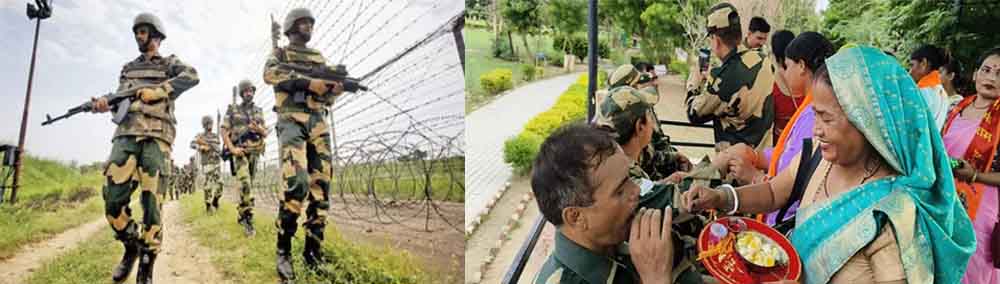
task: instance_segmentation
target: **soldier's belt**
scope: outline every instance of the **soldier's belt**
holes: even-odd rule
[[[304,113],[317,114],[325,116],[327,112],[327,108],[315,109],[311,109],[307,107],[289,106],[284,106],[282,107],[275,107],[275,110],[280,113],[284,113],[297,112]]]

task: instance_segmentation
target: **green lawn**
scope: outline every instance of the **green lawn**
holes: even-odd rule
[[[254,217],[258,235],[248,239],[243,235],[242,227],[235,222],[237,212],[231,203],[223,203],[217,214],[205,216],[200,197],[196,195],[189,195],[181,199],[184,222],[190,225],[192,234],[200,243],[213,251],[213,262],[227,280],[239,283],[277,283],[277,276],[275,270],[275,249],[276,233],[274,225],[274,216],[269,214],[259,214]],[[361,244],[356,240],[346,240],[336,231],[335,226],[327,226],[323,250],[332,262],[325,266],[334,273],[326,277],[308,273],[304,266],[301,254],[304,232],[300,229],[293,241],[293,257],[298,283],[426,283],[430,276],[421,271],[418,263],[409,253],[393,250],[387,247],[377,247]]]
[[[523,74],[520,67],[523,63],[504,60],[493,57],[491,51],[492,31],[483,29],[471,28],[466,28],[464,37],[466,48],[466,66],[465,75],[466,97],[466,113],[470,112],[491,101],[494,97],[487,94],[480,85],[479,76],[497,68],[510,68],[513,72],[514,88],[524,83]],[[557,56],[561,58],[562,54],[552,49],[552,39],[547,36],[529,37],[529,44],[533,53],[544,52],[550,57]],[[513,38],[515,48],[522,57],[524,51],[522,38],[515,34]],[[544,77],[555,75],[561,73],[561,67],[546,66]]]
[[[0,259],[8,258],[22,246],[45,239],[66,230],[103,216],[103,204],[99,196],[99,190],[105,178],[98,172],[94,171],[82,174],[76,169],[52,160],[40,159],[25,154],[23,162],[22,186],[18,192],[18,203],[5,203],[0,206],[0,242]]]

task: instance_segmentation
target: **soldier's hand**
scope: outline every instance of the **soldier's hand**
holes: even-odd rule
[[[91,101],[92,101],[93,108],[92,111],[96,113],[100,113],[107,112],[110,110],[110,106],[108,104],[107,98],[103,97],[92,97]]]
[[[324,80],[316,79],[310,79],[308,89],[313,92],[317,94],[324,94],[331,90],[331,87],[333,82]]]
[[[241,147],[232,147],[230,150],[231,154],[234,156],[243,156],[244,154],[244,149]]]
[[[672,272],[672,263],[674,251],[671,235],[672,227],[672,209],[668,206],[663,210],[642,208],[634,217],[631,226],[629,237],[629,246],[630,256],[643,283],[669,283]]]
[[[137,94],[142,101],[146,103],[152,103],[163,99],[167,97],[167,93],[161,88],[142,88],[137,91]]]
[[[726,197],[724,192],[703,186],[692,186],[692,188],[686,192],[682,193],[682,209],[687,212],[697,212],[711,210],[718,210],[723,209]]]
[[[330,92],[335,96],[337,96],[343,93],[344,89],[344,85],[340,82],[332,81],[330,83],[331,89],[330,87]]]

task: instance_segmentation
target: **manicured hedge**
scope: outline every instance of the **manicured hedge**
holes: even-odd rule
[[[586,118],[587,74],[583,74],[579,79],[560,95],[553,107],[529,120],[520,134],[505,141],[504,146],[504,161],[510,164],[518,174],[525,174],[529,173],[533,162],[542,141],[557,128],[569,122]],[[605,72],[598,72],[599,87],[603,87],[606,76]]]
[[[480,76],[480,84],[485,91],[492,95],[498,94],[513,87],[513,74],[511,69],[503,68],[499,68],[491,71]]]

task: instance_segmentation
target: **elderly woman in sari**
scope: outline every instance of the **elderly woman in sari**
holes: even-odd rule
[[[968,214],[972,220],[978,245],[968,264],[968,271],[963,279],[962,283],[1000,283],[1000,271],[994,267],[995,259],[1000,256],[991,254],[991,238],[998,220],[998,198],[997,189],[1000,184],[1000,163],[995,162],[999,158],[997,148],[1000,137],[999,121],[1000,115],[1000,76],[1000,48],[996,48],[984,53],[979,67],[973,76],[977,93],[962,100],[948,115],[942,135],[949,156],[964,161],[954,171],[959,198],[966,207]]]
[[[957,283],[965,271],[965,264],[976,246],[971,224],[956,196],[949,161],[931,115],[914,82],[894,59],[872,47],[849,47],[827,59],[825,66],[819,69],[813,82],[813,105],[816,115],[814,130],[822,157],[812,176],[806,184],[791,241],[803,261],[804,283]],[[726,186],[715,189],[696,188],[683,195],[682,206],[692,210],[715,209],[730,213],[761,213],[773,211],[788,201],[798,166],[796,160],[771,181],[734,189]]]

